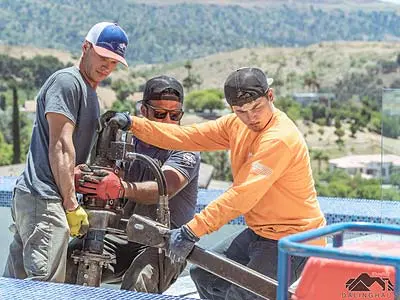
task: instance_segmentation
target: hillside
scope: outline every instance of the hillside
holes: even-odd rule
[[[66,50],[73,53],[79,53],[82,40],[91,25],[97,22],[106,20],[119,22],[126,30],[130,38],[127,57],[130,64],[163,62],[202,57],[215,53],[231,51],[237,49],[269,46],[282,47],[291,47],[306,46],[324,41],[344,40],[349,41],[395,41],[400,39],[400,18],[399,5],[370,0],[346,1],[334,0],[310,1],[240,1],[235,0],[225,1],[188,1],[151,1],[143,3],[131,0],[110,1],[106,0],[89,1],[79,0],[74,1],[66,0],[51,1],[39,0],[1,0],[0,5],[0,44],[25,45]]]
[[[304,77],[314,70],[322,91],[332,89],[338,81],[353,73],[366,73],[369,69],[374,68],[382,61],[390,61],[395,63],[400,51],[400,42],[325,42],[307,47],[290,48],[286,47],[245,48],[230,52],[220,53],[193,60],[192,65],[192,73],[200,76],[202,83],[198,88],[222,88],[227,75],[233,70],[245,66],[258,66],[267,72],[270,77],[274,77],[275,81],[273,86],[279,95],[291,94],[295,92],[311,92],[313,87],[304,86]],[[168,74],[182,81],[187,75],[187,71],[184,67],[185,61],[166,64],[153,64],[132,66],[127,69],[121,68],[111,75],[112,80],[120,79],[127,80],[133,80],[138,86],[144,83],[146,79],[159,74]],[[77,61],[78,57],[66,52],[50,49],[29,48],[16,46],[0,46],[0,53],[19,57],[23,56],[30,58],[38,54],[43,55],[53,55],[65,63]],[[376,74],[372,81],[370,88],[378,89],[382,87],[390,87],[399,76],[398,70],[384,74]],[[116,98],[115,93],[108,87],[98,89],[103,107],[108,108]]]
[[[399,5],[399,1],[393,0],[305,0],[301,1],[291,0],[249,0],[245,1],[235,0],[132,0],[132,2],[163,6],[180,4],[184,3],[214,5],[224,6],[235,5],[245,7],[258,7],[265,8],[278,7],[284,5],[295,5],[298,7],[307,7],[311,6],[325,10],[334,9],[357,10],[361,9],[366,10],[396,10],[400,9]]]
[[[314,71],[322,89],[329,89],[347,74],[354,73],[362,73],[375,66],[381,61],[396,61],[396,57],[400,52],[400,42],[387,43],[383,42],[326,42],[306,47],[291,48],[283,47],[254,48],[250,49],[244,48],[236,51],[217,54],[193,60],[191,72],[199,75],[203,81],[200,88],[222,88],[227,75],[233,70],[245,66],[257,66],[266,71],[268,75],[275,78],[275,86],[281,94],[289,94],[293,92],[310,92],[311,88],[304,85],[304,76],[308,73]],[[187,76],[187,72],[184,66],[184,62],[159,65],[139,65],[129,69],[138,77],[143,76],[150,77],[156,74],[164,73],[175,77],[181,80]],[[382,86],[389,87],[398,76],[397,71],[380,76],[376,75],[376,80],[383,79]],[[284,84],[278,88],[276,84],[278,78]]]
[[[47,56],[47,55],[56,57],[60,61],[65,64],[70,63],[74,63],[79,59],[78,55],[73,55],[72,53],[65,51],[54,49],[45,48],[41,48],[29,46],[19,46],[1,45],[0,43],[0,54],[5,54],[12,57],[17,58],[24,57],[28,59],[32,58],[38,55],[43,56]]]

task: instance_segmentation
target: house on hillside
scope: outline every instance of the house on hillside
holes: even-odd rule
[[[306,106],[313,103],[319,103],[324,104],[328,107],[330,108],[331,106],[331,101],[335,100],[335,94],[331,93],[295,93],[292,95],[295,100],[300,103],[304,106]]]
[[[36,111],[36,100],[26,100],[23,105],[21,109],[19,110],[28,113],[35,113]]]
[[[372,154],[370,155],[351,155],[339,158],[329,160],[329,167],[330,171],[334,170],[339,169],[346,171],[349,175],[353,175],[360,174],[364,178],[370,179],[375,178],[377,179],[382,178],[383,183],[390,183],[390,176],[394,173],[400,171],[400,156],[394,155],[387,155],[381,156],[381,154]]]
[[[34,121],[36,116],[36,106],[37,102],[36,99],[34,100],[25,100],[24,104],[19,108],[20,112],[25,114],[31,121]]]

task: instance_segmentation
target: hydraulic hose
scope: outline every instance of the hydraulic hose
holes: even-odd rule
[[[168,196],[167,190],[167,186],[165,177],[161,170],[158,166],[154,161],[154,160],[149,157],[148,156],[137,153],[131,152],[127,152],[126,155],[126,159],[131,161],[138,160],[143,162],[149,165],[150,169],[155,176],[156,177],[156,181],[158,185],[158,189],[159,195],[160,197],[164,196]]]
[[[144,155],[138,153],[132,152],[126,152],[126,159],[133,161],[137,159],[148,164],[151,170],[155,176],[158,184],[159,198],[157,212],[157,217],[159,222],[164,225],[170,228],[170,215],[168,203],[168,199],[167,186],[165,177],[160,168],[152,159]],[[163,251],[160,247],[158,250],[159,278],[159,282],[158,286],[160,295],[165,290],[164,283],[164,262],[165,256]]]

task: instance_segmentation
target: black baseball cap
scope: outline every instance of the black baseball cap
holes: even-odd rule
[[[272,78],[268,78],[262,70],[258,68],[244,67],[246,68],[241,68],[231,73],[226,80],[224,86],[224,91],[225,97],[227,101],[230,106],[241,106],[257,99],[260,97],[265,96],[270,84],[272,84],[273,80]]]
[[[180,82],[174,78],[166,75],[162,75],[160,76],[154,77],[148,80],[145,85],[143,97],[143,102],[151,100],[174,100],[182,103],[184,98],[184,93],[183,88]]]

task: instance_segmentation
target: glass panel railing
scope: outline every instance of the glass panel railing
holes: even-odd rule
[[[382,93],[382,117],[381,122],[382,126],[381,137],[382,152],[381,167],[381,190],[382,194],[381,211],[381,219],[382,223],[391,224],[400,224],[400,138],[400,89],[384,89]]]

